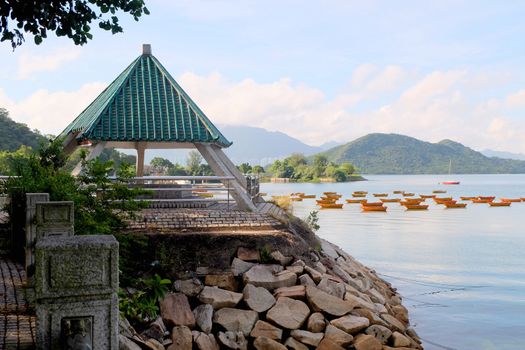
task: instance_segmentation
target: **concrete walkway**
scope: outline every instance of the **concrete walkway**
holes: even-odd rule
[[[0,256],[0,349],[34,349],[35,345],[35,318],[34,314],[30,309],[24,294],[23,283],[25,276],[23,266],[4,256]]]

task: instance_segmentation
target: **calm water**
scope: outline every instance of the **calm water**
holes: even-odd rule
[[[362,213],[359,204],[346,204],[342,210],[320,210],[320,228],[318,235],[338,245],[363,263],[373,268],[396,287],[404,298],[404,303],[409,309],[412,323],[424,342],[425,349],[525,349],[525,202],[512,204],[510,208],[490,207],[486,204],[469,204],[466,209],[445,209],[430,202],[429,211],[406,211],[397,203],[388,203],[387,213]],[[494,195],[500,197],[525,197],[525,175],[453,175],[452,179],[461,181],[461,186],[438,186],[438,182],[448,180],[451,176],[429,175],[393,176],[366,176],[370,181],[338,184],[263,184],[261,190],[270,194],[287,194],[293,192],[302,192],[320,195],[326,191],[336,191],[348,199],[355,190],[369,191],[369,197],[373,193],[388,192],[392,198],[394,189],[420,194],[431,194],[432,190],[443,189],[448,191],[446,196],[463,196]],[[301,218],[316,208],[314,199],[295,203],[294,213]]]

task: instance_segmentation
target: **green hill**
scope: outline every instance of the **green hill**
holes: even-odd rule
[[[9,151],[14,151],[18,149],[23,145],[32,147],[34,149],[38,149],[41,142],[45,141],[45,137],[39,133],[30,129],[24,124],[18,123],[9,118],[8,111],[0,107],[0,150]]]
[[[450,140],[444,140],[437,143],[426,142],[407,136],[396,134],[387,134],[373,133],[340,146],[335,147],[321,153],[326,156],[329,160],[337,163],[350,162],[364,174],[443,174],[448,173],[449,163],[452,159],[452,173],[461,174],[506,173],[525,173],[525,161],[488,157],[461,144]]]

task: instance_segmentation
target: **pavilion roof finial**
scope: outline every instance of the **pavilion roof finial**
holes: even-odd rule
[[[151,45],[152,44],[142,44],[142,54],[145,55],[150,55],[152,54]]]

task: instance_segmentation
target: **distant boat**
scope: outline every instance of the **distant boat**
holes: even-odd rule
[[[327,204],[320,203],[319,206],[323,209],[341,209],[343,208],[343,204],[337,203],[325,203]]]
[[[367,202],[367,199],[346,199],[346,202],[350,204],[354,204],[365,203]]]
[[[445,181],[441,182],[441,184],[446,185],[459,185],[460,183],[460,181],[452,180],[447,180],[449,181]],[[448,174],[451,175],[452,165],[452,161],[450,158],[449,166],[449,170]]]
[[[488,204],[492,207],[507,207],[511,205],[511,202],[488,202]]]
[[[446,207],[447,208],[465,208],[467,205],[467,203],[455,203],[451,201],[452,202],[447,202],[443,203]]]
[[[407,210],[427,210],[429,205],[413,204],[406,204],[405,206]]]
[[[374,193],[373,196],[376,197],[388,197],[388,194],[386,193]]]
[[[521,198],[500,198],[501,202],[510,202],[508,203],[517,202],[521,202]]]
[[[399,202],[402,200],[399,198],[389,198],[391,199],[385,198],[381,198],[380,201],[384,203],[392,203]]]
[[[372,211],[377,211],[386,212],[387,208],[388,207],[382,206],[367,206],[363,204],[362,203],[361,207],[363,211],[371,212]]]

